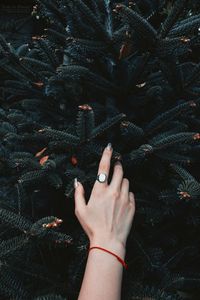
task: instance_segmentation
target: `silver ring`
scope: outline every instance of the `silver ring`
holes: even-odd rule
[[[96,180],[97,180],[101,183],[102,183],[106,182],[107,178],[107,174],[103,173],[99,173],[97,176]]]

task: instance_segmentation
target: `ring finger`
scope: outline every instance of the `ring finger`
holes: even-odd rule
[[[120,192],[122,199],[125,199],[123,200],[128,202],[129,200],[129,180],[127,178],[123,178],[121,186],[121,192]]]
[[[123,178],[123,169],[122,165],[120,161],[117,161],[114,166],[114,170],[111,182],[110,183],[110,187],[115,190],[118,190],[120,193],[121,187],[121,186]]]

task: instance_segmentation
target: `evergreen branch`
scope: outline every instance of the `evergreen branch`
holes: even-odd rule
[[[190,50],[190,39],[185,38],[181,38],[177,37],[179,38],[165,38],[158,42],[156,49],[156,53],[158,57],[168,57],[171,55],[177,56],[177,57],[188,53]]]
[[[49,45],[48,41],[44,39],[41,39],[37,41],[37,43],[40,48],[43,52],[43,55],[44,53],[46,57],[53,67],[54,68],[55,68],[59,65],[59,61],[58,57],[55,52],[53,48]]]
[[[179,94],[182,89],[183,89],[183,85],[184,83],[182,71],[180,67],[179,68],[177,63],[178,59],[176,55],[171,56],[173,57],[165,57],[163,60],[162,57],[159,61],[160,68],[163,73],[164,76],[172,87],[173,87],[176,93]]]
[[[48,36],[50,38],[52,37],[55,41],[55,39],[64,44],[65,44],[66,40],[67,40],[67,36],[64,34],[56,30],[50,28],[47,28],[46,30],[45,28],[45,32]]]
[[[26,290],[23,284],[23,283],[16,274],[15,274],[7,268],[5,266],[2,271],[1,269],[1,281],[0,290],[3,284],[4,287],[3,292],[4,295],[9,296],[10,299],[14,299],[18,300],[23,299],[25,300],[29,298],[30,296],[30,295]]]
[[[89,22],[91,26],[95,28],[96,32],[104,39],[102,40],[109,41],[109,37],[103,25],[99,22],[98,18],[96,18],[96,16],[85,3],[81,0],[69,0],[69,2],[73,7],[73,5],[77,6],[80,10],[80,12],[84,15],[85,19]]]
[[[90,106],[89,110],[86,110],[85,115],[85,121],[86,135],[88,140],[90,140],[94,129],[95,129],[95,117],[93,109]]]
[[[128,24],[125,24],[122,26],[117,30],[113,33],[112,39],[113,43],[117,43],[118,42],[123,41],[127,31],[131,28],[130,27]]]
[[[183,180],[179,185],[177,189],[179,196],[180,199],[182,199],[186,198],[187,200],[190,198],[197,198],[200,194],[200,183],[196,181],[196,179],[186,170],[182,167],[176,164],[170,164],[174,171],[176,171]]]
[[[61,176],[58,174],[54,173],[52,174],[48,174],[47,179],[47,183],[48,181],[49,185],[55,187],[57,189],[61,188],[63,184],[63,182]]]
[[[150,134],[154,133],[154,132],[162,127],[170,121],[181,115],[191,109],[196,107],[198,105],[194,102],[196,101],[190,101],[183,103],[176,106],[171,109],[168,110],[163,113],[161,113],[155,118],[150,122],[148,124],[145,129],[145,133],[149,135]]]
[[[95,1],[91,1],[88,3],[87,4],[91,10],[97,18],[100,23],[102,21],[102,17],[101,13],[102,11],[101,4],[103,3],[99,3]]]
[[[79,109],[77,114],[76,121],[76,131],[78,138],[79,136],[80,141],[84,141],[86,136],[85,127],[85,114],[83,110]]]
[[[15,213],[7,210],[5,209],[0,208],[0,220],[6,224],[7,224],[12,227],[20,230],[21,231],[25,232],[30,229],[31,223],[28,219]]]
[[[120,127],[122,135],[124,135],[130,138],[140,138],[144,136],[144,132],[142,128],[136,125],[129,121],[123,121],[120,123]]]
[[[66,20],[64,15],[63,14],[56,5],[53,4],[52,1],[44,0],[37,0],[38,2],[39,3],[45,8],[55,15],[58,21],[59,20],[63,25],[63,27],[66,23]]]
[[[39,264],[37,264],[34,262],[31,263],[31,266],[25,262],[22,258],[17,257],[16,259],[15,257],[15,264],[13,264],[11,260],[11,262],[8,261],[7,264],[11,270],[13,270],[16,272],[18,272],[24,276],[28,277],[29,279],[31,276],[31,281],[35,280],[36,282],[38,279],[40,280],[52,285],[52,284],[61,287],[63,287],[63,284],[61,282],[62,279],[60,275],[58,274],[53,274],[49,273],[49,270]]]
[[[63,233],[54,231],[50,230],[52,231],[46,231],[44,236],[44,234],[43,233],[42,238],[43,240],[43,238],[47,239],[47,240],[52,242],[57,245],[61,245],[62,247],[62,245],[67,246],[65,245],[70,245],[74,242],[73,241],[72,237]]]
[[[0,132],[0,136],[3,136],[8,133],[13,133],[13,134],[17,133],[16,127],[11,124],[8,122],[2,122],[1,125]]]
[[[93,154],[95,158],[100,159],[102,155],[102,153],[104,149],[104,147],[96,142],[94,142],[93,140],[89,143],[85,144],[83,156],[87,156],[88,153],[91,153],[92,156]],[[111,163],[115,162],[117,160],[122,159],[122,157],[120,153],[114,149],[113,150],[111,161]],[[74,177],[76,177],[75,175]]]
[[[157,152],[156,155],[157,156],[161,158],[161,159],[169,162],[178,163],[184,165],[189,165],[187,164],[192,163],[194,162],[194,158],[191,156],[182,155],[178,153],[175,153],[171,151],[167,150],[167,152],[163,151],[161,152]]]
[[[25,56],[26,56],[29,50],[29,45],[27,44],[23,44],[19,46],[16,50],[16,54],[18,57]]]
[[[123,113],[121,113],[111,118],[108,118],[106,121],[95,128],[92,133],[90,139],[93,139],[97,137],[97,136],[102,134],[109,129],[114,126],[119,122],[125,118],[127,116]]]
[[[27,236],[23,234],[23,235],[16,236],[14,237],[0,242],[0,257],[4,257],[4,256],[12,254],[15,250],[19,249],[25,245],[29,240]]]
[[[30,158],[18,158],[8,159],[7,161],[8,167],[13,168],[29,169],[30,168],[35,169],[40,168],[40,165],[38,161],[33,159],[32,157]]]
[[[93,86],[97,85],[96,86],[105,90],[110,91],[117,93],[119,93],[121,90],[116,86],[112,83],[99,75],[97,75],[89,70],[88,68],[80,66],[80,65],[70,65],[66,66],[63,66],[58,69],[59,72],[56,78],[55,76],[56,81],[57,80],[65,80],[67,79],[80,80],[80,79],[91,84]]]
[[[21,63],[27,67],[28,67],[36,71],[37,70],[38,72],[41,68],[41,70],[45,69],[48,70],[53,73],[55,72],[54,68],[52,66],[37,59],[32,58],[28,57],[22,57],[24,58],[20,58]]]
[[[85,52],[96,51],[102,51],[106,49],[106,45],[102,42],[101,41],[87,40],[89,39],[73,38],[71,37],[66,40],[70,42],[71,42],[70,45],[74,45],[74,44],[78,46],[82,49],[83,48]]]
[[[194,16],[190,17],[192,18],[184,19],[181,23],[176,26],[170,31],[168,36],[170,37],[185,36],[192,35],[196,33],[200,25],[200,15],[196,15]]]
[[[65,132],[63,131],[58,130],[49,128],[45,128],[38,131],[41,132],[42,135],[52,140],[63,140],[68,143],[71,144],[77,145],[80,141],[79,137]]]
[[[164,267],[169,266],[171,267],[176,266],[178,262],[182,259],[182,258],[186,253],[188,256],[189,251],[194,251],[194,247],[192,246],[189,246],[185,247],[179,251],[169,259],[161,266]]]
[[[163,38],[167,35],[174,24],[177,20],[182,11],[185,6],[187,1],[185,0],[176,0],[176,1],[169,14],[166,19],[162,25],[161,29],[159,33],[159,35],[162,39]]]
[[[0,65],[0,67],[10,74],[11,76],[16,78],[18,80],[21,78],[22,81],[29,81],[29,78],[25,75],[18,71],[13,67],[7,64],[3,64],[5,65]]]
[[[85,141],[86,139],[90,139],[91,134],[95,127],[95,124],[94,113],[91,107],[87,104],[82,104],[84,105],[79,105],[79,110],[77,115],[76,126],[76,131],[81,141]]]
[[[119,14],[125,18],[128,23],[132,26],[135,32],[135,33],[138,37],[138,38],[142,39],[143,42],[147,42],[146,47],[150,47],[155,46],[155,45],[157,38],[157,33],[156,31],[146,19],[141,16],[140,15],[129,8],[122,4],[117,4],[115,9]]]
[[[97,41],[86,40],[77,38],[69,38],[68,40],[70,41],[71,39],[71,43],[68,45],[67,50],[65,50],[66,53],[70,53],[71,55],[75,54],[72,52],[76,51],[80,54],[90,57],[99,56],[99,55],[104,56],[104,51],[105,51],[107,47],[104,43]]]
[[[27,172],[21,176],[18,180],[18,183],[22,184],[24,186],[35,184],[39,183],[46,178],[48,171],[49,170],[43,169],[39,169],[41,170],[36,170],[28,172]]]
[[[187,79],[186,77],[186,83],[185,81],[184,87],[189,87],[191,85],[195,84],[197,80],[198,81],[199,80],[200,72],[200,63],[196,65],[191,73],[188,77]]]
[[[196,198],[198,199],[200,195],[200,183],[195,180],[187,179],[189,180],[185,180],[180,184],[179,185],[177,189],[179,196],[181,199],[185,199],[186,198],[187,200],[191,198],[193,199]],[[200,207],[200,204],[198,203],[195,204],[199,207]]]
[[[135,163],[139,163],[139,162],[143,161],[144,158],[148,156],[154,152],[154,147],[153,149],[152,145],[148,144],[144,144],[139,147],[139,148],[135,150],[135,149],[131,151],[128,155],[131,161],[135,161]]]
[[[0,48],[1,46],[0,51],[2,48],[2,51],[7,52],[9,53],[10,51],[10,47],[9,47],[7,42],[6,41],[6,40],[2,34],[0,34]]]
[[[193,132],[183,132],[175,134],[166,137],[164,138],[159,139],[158,141],[154,141],[152,144],[150,140],[149,143],[153,146],[155,150],[158,150],[166,148],[171,146],[174,145],[181,143],[188,143],[193,142],[196,138],[197,133]]]
[[[173,170],[184,180],[192,180],[194,181],[195,179],[189,172],[182,167],[177,164],[171,163],[170,165]]]

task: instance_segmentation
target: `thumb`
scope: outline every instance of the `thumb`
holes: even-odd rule
[[[74,192],[75,206],[75,211],[83,211],[85,209],[86,205],[85,196],[84,197],[85,193],[84,188],[81,182],[78,181],[76,177],[74,180],[75,194]]]

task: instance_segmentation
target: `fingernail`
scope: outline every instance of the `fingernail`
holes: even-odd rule
[[[109,151],[110,150],[112,149],[112,144],[110,143],[108,143],[106,147]]]
[[[120,161],[118,159],[115,163],[115,165],[122,165]]]
[[[78,181],[76,177],[74,180],[74,187],[77,188],[78,186]]]

